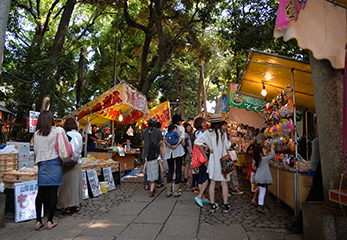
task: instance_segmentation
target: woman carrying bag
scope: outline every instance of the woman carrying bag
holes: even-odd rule
[[[63,184],[63,163],[59,157],[55,147],[57,135],[62,133],[67,139],[64,129],[60,127],[55,127],[54,117],[50,111],[42,111],[39,116],[37,122],[36,131],[34,134],[34,142],[35,162],[38,166],[38,178],[37,182],[38,188],[38,192],[35,200],[36,212],[36,221],[35,230],[38,230],[45,225],[41,218],[41,213],[44,196],[49,188],[49,210],[47,228],[49,230],[57,226],[57,222],[53,222],[53,218],[57,202],[57,194],[59,186]]]
[[[67,166],[66,167],[64,163],[63,172],[63,185],[59,189],[58,205],[56,206],[59,208],[64,208],[67,214],[71,213],[71,210],[77,212],[80,210],[80,205],[82,201],[83,196],[81,162],[81,156],[83,144],[82,135],[77,131],[78,127],[76,121],[72,118],[67,118],[64,124],[64,128],[67,133],[68,139],[72,147],[74,157],[76,162],[74,165]]]
[[[215,188],[216,182],[220,181],[222,186],[223,200],[224,205],[223,212],[228,212],[231,208],[228,201],[228,186],[227,184],[230,179],[230,174],[223,176],[222,171],[220,159],[227,154],[227,150],[230,146],[230,142],[227,138],[225,133],[222,129],[222,123],[225,122],[221,114],[215,114],[211,116],[210,121],[211,125],[209,129],[204,132],[200,137],[195,140],[194,144],[198,146],[200,151],[207,160],[207,172],[209,176],[210,182],[209,190],[211,206],[210,211],[213,212],[217,211],[219,207],[217,203],[215,203]],[[208,160],[205,152],[203,148],[204,144],[208,146],[210,150],[210,156]]]

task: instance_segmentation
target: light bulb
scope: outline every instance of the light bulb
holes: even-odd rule
[[[263,83],[263,88],[262,89],[261,94],[264,98],[267,94],[267,92],[265,88],[265,86]]]
[[[119,116],[119,121],[122,122],[123,120],[123,116],[121,112]]]

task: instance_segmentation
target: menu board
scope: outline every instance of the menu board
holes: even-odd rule
[[[82,189],[83,199],[88,199],[89,197],[88,189],[87,180],[86,171],[84,170],[82,170]]]
[[[32,181],[24,182],[14,184],[14,190],[15,218],[15,222],[20,222],[28,220],[35,219],[36,217],[36,211],[35,202],[36,196],[38,191],[37,180]],[[43,205],[42,206],[41,215],[44,216],[44,212]]]
[[[96,169],[89,169],[91,170],[87,170],[87,175],[89,184],[91,191],[93,197],[99,196],[102,192],[99,184],[99,180],[97,174]]]
[[[103,168],[103,173],[104,181],[107,181],[108,183],[108,190],[111,191],[109,190],[114,190],[115,188],[114,178],[113,177],[111,167],[107,167]]]

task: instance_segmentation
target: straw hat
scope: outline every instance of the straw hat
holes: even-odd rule
[[[211,116],[209,122],[212,123],[216,123],[226,121],[228,119],[228,115],[225,113],[221,114],[215,114]]]

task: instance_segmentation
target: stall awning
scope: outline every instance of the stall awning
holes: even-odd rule
[[[144,116],[148,114],[148,109],[146,97],[141,93],[135,89],[130,85],[124,81],[113,87],[98,97],[88,103],[68,116],[76,118],[82,127],[86,125],[87,121],[87,117],[89,116],[89,122],[98,126],[102,126],[109,122],[110,120],[114,120],[117,124],[129,124],[135,122]],[[118,120],[121,113],[124,116],[122,121]]]
[[[292,76],[291,72],[293,71],[295,94],[297,107],[306,110],[314,112],[315,110],[315,106],[313,88],[311,72],[311,68],[309,63],[290,58],[263,52],[256,50],[251,50],[248,57],[238,92],[248,96],[264,100],[271,101],[276,96],[288,85],[292,86]],[[261,94],[264,83],[267,93],[266,99]]]

